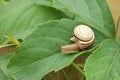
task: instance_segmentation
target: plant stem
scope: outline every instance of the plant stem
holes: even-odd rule
[[[65,76],[66,80],[69,80],[67,73],[66,74],[65,70],[62,70]]]
[[[77,64],[78,66],[83,68],[84,66],[84,64]]]
[[[84,71],[80,68],[79,67],[78,65],[73,62],[72,64],[75,69],[84,75],[85,75]]]
[[[80,80],[84,80],[84,76],[83,74]]]

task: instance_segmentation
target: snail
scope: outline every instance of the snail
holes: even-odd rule
[[[79,25],[75,27],[73,31],[73,36],[70,40],[74,41],[75,43],[74,44],[66,45],[61,47],[61,52],[64,53],[72,53],[79,52],[81,50],[85,50],[83,49],[87,48],[93,44],[95,37],[94,33],[91,28],[90,28],[86,25]]]

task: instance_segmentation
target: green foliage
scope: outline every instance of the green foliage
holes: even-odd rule
[[[2,16],[0,18],[0,38],[1,36],[0,41],[0,43],[3,43],[4,42],[6,38],[4,37],[6,34],[10,34],[14,36],[15,38],[19,39],[23,39],[31,33],[35,28],[35,26],[34,25],[43,23],[44,22],[51,20],[58,19],[65,17],[66,17],[63,13],[52,8],[47,7],[38,5],[36,5],[28,0],[27,1],[25,0],[18,0],[16,1],[11,1],[6,7],[5,5],[5,10],[3,12]]]
[[[8,73],[7,66],[8,63],[10,58],[14,55],[12,54],[8,54],[6,55],[1,55],[0,58],[0,80],[12,80],[12,78],[6,73]]]
[[[20,39],[24,41],[23,42],[19,44],[21,45],[15,52],[15,54],[9,55],[0,55],[0,80],[40,80],[47,74],[52,71],[58,71],[68,66],[79,56],[86,53],[93,53],[88,58],[85,64],[85,75],[87,80],[119,80],[120,71],[116,69],[118,69],[120,65],[120,58],[119,53],[120,55],[119,46],[120,40],[119,38],[115,39],[116,35],[114,22],[109,8],[107,4],[106,0],[71,0],[73,1],[67,0],[17,0],[14,0],[10,1],[1,1],[0,4],[0,43],[1,45],[6,44],[6,46],[9,41],[5,38],[5,36],[10,34],[15,37],[16,40]],[[95,41],[93,46],[92,46],[88,49],[84,51],[82,51],[76,54],[61,54],[60,49],[61,45],[71,44],[70,38],[72,37],[72,32],[74,27],[79,24],[83,24],[87,25],[91,27],[95,33]]]
[[[120,65],[119,63],[120,61],[120,47],[117,42],[116,42],[113,40],[106,40],[102,42],[102,43],[96,51],[95,50],[91,56],[90,55],[86,63],[85,69],[86,73],[86,76],[87,80],[119,80],[120,78],[119,73],[120,75],[120,71],[118,69]]]
[[[51,71],[57,71],[72,63],[72,62],[75,58],[81,54],[85,53],[86,52],[82,52],[78,54],[70,55],[65,55],[61,53],[60,52],[60,47],[63,45],[68,44],[70,43],[69,39],[71,38],[72,34],[73,33],[71,33],[74,27],[75,26],[81,23],[77,21],[65,20],[61,20],[59,21],[53,21],[40,25],[38,25],[37,29],[29,36],[27,37],[23,43],[22,47],[17,50],[16,54],[11,60],[8,66],[10,70],[11,67],[11,71],[9,72],[13,72],[10,74],[15,77],[15,79],[35,80],[41,79],[45,74]],[[25,77],[23,79],[21,76],[23,76]],[[31,46],[31,43],[35,43],[33,44]],[[27,75],[26,74],[28,75],[26,76],[23,75]],[[20,69],[15,69],[18,68]],[[27,74],[28,73],[29,71],[29,74]],[[29,76],[31,77],[26,77]],[[13,70],[14,68],[14,72]],[[20,76],[18,75],[22,75]],[[64,35],[65,34],[67,35]],[[33,76],[35,77],[32,77]]]

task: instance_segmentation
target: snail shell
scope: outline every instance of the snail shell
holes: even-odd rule
[[[86,48],[92,45],[94,41],[95,37],[94,33],[91,28],[90,28],[86,25],[79,25],[75,27],[73,33],[73,37],[70,39],[75,42],[74,44],[62,46],[61,48],[61,52],[64,53],[74,53],[84,49],[85,48]]]
[[[81,49],[86,48],[93,44],[95,38],[94,33],[92,30],[92,29],[85,25],[79,25],[74,28],[73,36],[78,45]]]

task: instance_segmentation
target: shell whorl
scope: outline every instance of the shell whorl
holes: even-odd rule
[[[93,39],[94,35],[94,31],[93,33],[92,29],[85,25],[79,25],[74,28],[74,33],[73,31],[74,37],[75,37],[80,40],[85,41],[91,41],[89,40]]]
[[[74,30],[73,34],[75,35],[73,35],[75,39],[77,42],[78,46],[82,49],[86,48],[93,44],[94,38],[95,40],[94,31],[93,33],[92,29],[85,25],[79,25],[75,27]]]

